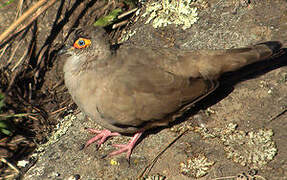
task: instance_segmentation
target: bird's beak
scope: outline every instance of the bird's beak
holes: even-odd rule
[[[76,49],[72,46],[63,46],[58,52],[57,54],[59,55],[66,54],[71,54],[69,53],[73,52],[74,49]]]

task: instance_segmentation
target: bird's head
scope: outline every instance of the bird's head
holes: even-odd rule
[[[89,27],[85,28],[82,28],[74,31],[69,37],[66,42],[66,44],[59,52],[60,55],[65,54],[72,56],[79,57],[85,57],[84,59],[91,57],[95,60],[98,59],[106,58],[110,53],[110,47],[105,30],[101,28],[95,27]]]
[[[107,39],[107,35],[105,34],[105,30],[101,28],[89,27],[88,28],[84,28],[76,30],[70,35],[66,42],[67,46],[66,44],[59,52],[60,55],[64,54],[68,55],[68,57],[66,61],[66,63],[70,64],[70,68],[74,69],[81,69],[85,68],[85,67],[105,59],[111,54],[109,40]]]

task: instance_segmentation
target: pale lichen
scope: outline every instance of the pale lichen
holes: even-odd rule
[[[237,130],[237,124],[231,123],[225,127],[217,128],[210,128],[210,129],[199,127],[194,127],[193,131],[198,133],[204,138],[215,138],[221,142],[224,146],[224,149],[228,158],[238,163],[243,166],[247,166],[254,168],[261,168],[274,158],[277,153],[277,151],[275,143],[272,139],[273,131],[269,129],[259,129],[258,131],[254,131],[246,132],[241,130]]]
[[[189,159],[188,159],[186,163],[180,163],[180,172],[185,175],[191,177],[195,177],[197,178],[202,177],[207,174],[209,170],[214,163],[213,161],[209,161],[205,156],[204,154],[198,154],[198,155],[193,157]]]
[[[78,117],[77,116],[72,114],[68,114],[70,115],[65,116],[56,126],[54,131],[48,139],[48,141],[44,144],[40,145],[36,150],[36,152],[40,152],[44,151],[45,148],[52,144],[56,143],[60,138],[61,137],[65,134],[72,125],[74,120]]]
[[[185,121],[179,124],[177,124],[171,127],[170,130],[172,132],[181,134],[182,133],[186,131],[186,130],[190,130],[193,131],[194,129],[194,128],[191,123],[190,121]]]
[[[28,166],[29,162],[30,161],[25,160],[21,160],[17,162],[17,166],[20,167],[26,167],[27,164]]]
[[[247,132],[237,130],[233,133],[224,135],[220,138],[224,145],[224,149],[226,152],[228,158],[244,166],[248,165],[249,166],[255,168],[260,168],[266,164],[273,159],[277,152],[274,140],[272,142],[273,130],[259,129],[258,132],[252,132],[245,133]]]
[[[164,180],[167,178],[165,176],[158,174],[154,175],[147,175],[139,179],[140,180]]]
[[[182,25],[182,29],[184,30],[190,28],[192,24],[194,24],[199,19],[197,9],[197,7],[191,6],[192,2],[197,1],[195,0],[159,0],[159,1],[151,3],[146,5],[146,11],[143,15],[143,17],[149,15],[149,16],[145,24],[149,23],[153,20],[152,24],[154,28],[163,27],[164,27],[170,24],[173,24],[177,26]]]
[[[120,43],[118,44],[122,43],[126,41],[131,37],[135,35],[137,31],[135,30],[131,30],[127,31],[123,31],[122,34],[117,43]]]

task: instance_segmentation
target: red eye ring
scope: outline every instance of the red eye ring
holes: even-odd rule
[[[84,38],[80,38],[76,40],[73,45],[76,49],[80,49],[88,47],[91,43],[91,40]]]

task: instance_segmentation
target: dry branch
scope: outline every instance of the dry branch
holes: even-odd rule
[[[11,33],[24,21],[29,17],[44,4],[47,3],[48,0],[41,0],[36,3],[30,8],[21,16],[4,31],[0,36],[0,44],[8,37],[10,33]],[[54,2],[55,4],[56,0],[51,0],[49,3],[49,8]]]

